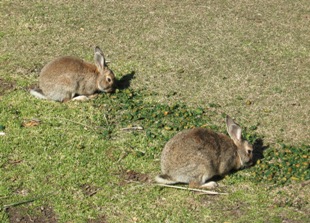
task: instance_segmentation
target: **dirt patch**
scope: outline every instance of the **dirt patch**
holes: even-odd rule
[[[7,209],[7,213],[9,218],[9,222],[13,223],[17,222],[22,223],[26,223],[31,222],[31,223],[35,222],[42,223],[56,223],[57,221],[56,215],[51,207],[45,207],[43,206],[35,208],[34,210],[29,207],[23,206],[20,206],[16,207],[11,207]]]
[[[106,216],[100,216],[102,217],[98,217],[97,219],[91,219],[86,222],[90,223],[107,223],[108,222]]]
[[[121,179],[120,185],[123,185],[127,183],[134,182],[149,182],[150,180],[149,176],[146,174],[139,173],[132,170],[123,170],[120,175]]]
[[[101,188],[91,185],[87,184],[85,184],[81,185],[81,187],[82,191],[85,196],[92,196],[96,194],[100,189],[101,191]]]
[[[11,82],[9,82],[5,80],[0,78],[0,96],[4,95],[7,92],[16,90],[15,89],[15,84]]]

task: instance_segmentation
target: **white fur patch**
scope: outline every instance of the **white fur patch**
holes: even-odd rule
[[[208,182],[200,186],[202,188],[214,189],[214,188],[218,187],[218,184],[216,182],[212,181]]]
[[[80,95],[80,96],[75,97],[71,100],[74,101],[85,101],[90,99],[88,97],[84,95]]]
[[[43,99],[47,99],[46,96],[35,90],[30,90],[30,94],[36,97],[36,98]]]
[[[173,184],[177,183],[177,182],[170,180],[165,179],[160,176],[156,176],[155,179],[156,182],[160,184]]]

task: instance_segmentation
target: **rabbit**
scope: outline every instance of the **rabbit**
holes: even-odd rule
[[[247,141],[242,139],[240,126],[230,117],[226,115],[226,121],[227,131],[230,137],[224,134],[218,133],[208,129],[199,127],[188,130],[184,130],[177,134],[166,143],[161,155],[161,170],[162,174],[155,177],[155,181],[160,184],[189,183],[190,186],[202,188],[213,188],[219,185],[214,181],[208,182],[213,176],[222,176],[228,173],[232,170],[237,170],[252,165],[253,155],[253,146]]]
[[[42,99],[47,99],[61,102],[65,102],[71,99],[74,100],[86,100],[92,95],[98,91],[105,92],[113,92],[115,89],[115,74],[107,67],[104,55],[100,48],[97,45],[94,50],[94,58],[95,64],[88,63],[81,59],[68,56],[57,58],[44,66],[40,73],[39,80],[39,89],[33,89],[29,92],[36,97]]]

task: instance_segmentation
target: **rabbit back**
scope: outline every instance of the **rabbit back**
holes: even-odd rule
[[[161,163],[162,177],[176,182],[187,183],[194,182],[199,184],[203,184],[209,179],[216,175],[221,175],[227,173],[233,168],[237,154],[237,150],[232,140],[227,135],[216,133],[211,130],[203,128],[195,128],[193,129],[183,131],[174,136],[164,147],[161,158]]]

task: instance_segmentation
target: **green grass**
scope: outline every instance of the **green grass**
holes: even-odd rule
[[[278,0],[254,2],[240,1],[146,1],[73,1],[4,1],[0,2],[0,100],[0,131],[5,133],[0,139],[0,222],[10,222],[19,215],[27,219],[44,219],[53,222],[51,216],[59,222],[306,222],[309,218],[310,209],[309,204],[309,124],[310,101],[309,92],[309,67],[310,4],[306,1],[282,1]],[[160,153],[166,142],[175,134],[183,129],[201,126],[225,133],[224,117],[228,113],[242,126],[244,137],[265,150],[255,166],[229,175],[219,181],[220,187],[216,190],[229,195],[209,196],[191,192],[159,187],[154,184],[153,179],[160,171]],[[57,103],[39,100],[31,96],[28,91],[29,86],[36,85],[39,71],[50,59],[60,55],[74,55],[89,61],[93,60],[93,48],[96,44],[101,47],[118,79],[131,79],[128,88],[119,90],[114,94],[102,94],[92,100],[85,102]],[[143,127],[143,130],[125,131],[125,127]]]
[[[224,217],[235,221],[234,217],[210,215],[222,198],[227,209],[231,203],[246,201],[238,212],[245,212],[255,220],[258,212],[252,208],[255,202],[260,202],[259,208],[267,208],[270,200],[261,198],[267,196],[266,192],[256,192],[262,189],[257,186],[269,182],[269,186],[262,187],[269,193],[277,187],[292,183],[301,182],[309,179],[308,147],[300,148],[283,148],[283,152],[269,148],[265,154],[266,158],[261,160],[259,164],[249,169],[241,171],[226,177],[220,190],[230,193],[228,197],[215,198],[214,204],[207,208],[200,204],[200,196],[193,193],[160,188],[154,185],[152,179],[159,171],[159,159],[164,143],[178,131],[195,126],[206,126],[224,132],[223,127],[216,127],[210,120],[213,114],[208,112],[209,107],[191,108],[181,104],[169,105],[146,102],[144,98],[153,94],[142,91],[138,92],[127,89],[112,95],[100,95],[94,100],[83,103],[72,102],[64,104],[38,100],[23,92],[11,93],[3,97],[1,108],[3,112],[1,123],[7,135],[1,137],[1,204],[6,205],[34,199],[31,205],[40,205],[51,206],[61,221],[73,220],[82,222],[88,219],[104,216],[111,221],[152,221],[161,222],[167,220],[174,222],[185,221],[198,221],[208,218],[215,220]],[[258,137],[250,130],[246,130],[243,136],[254,142]],[[123,127],[138,126],[143,127],[143,131],[122,131]],[[24,125],[33,119],[39,121],[37,126]],[[265,218],[270,220],[279,219],[276,212]],[[278,158],[283,158],[285,153],[285,163],[272,161]],[[233,189],[247,184],[245,190]],[[289,209],[290,203],[279,209]],[[307,215],[301,215],[296,219],[303,219]],[[306,205],[302,199],[298,205]],[[302,158],[301,164],[298,168],[296,165]],[[279,165],[286,166],[281,169]],[[144,178],[138,177],[145,174]]]

